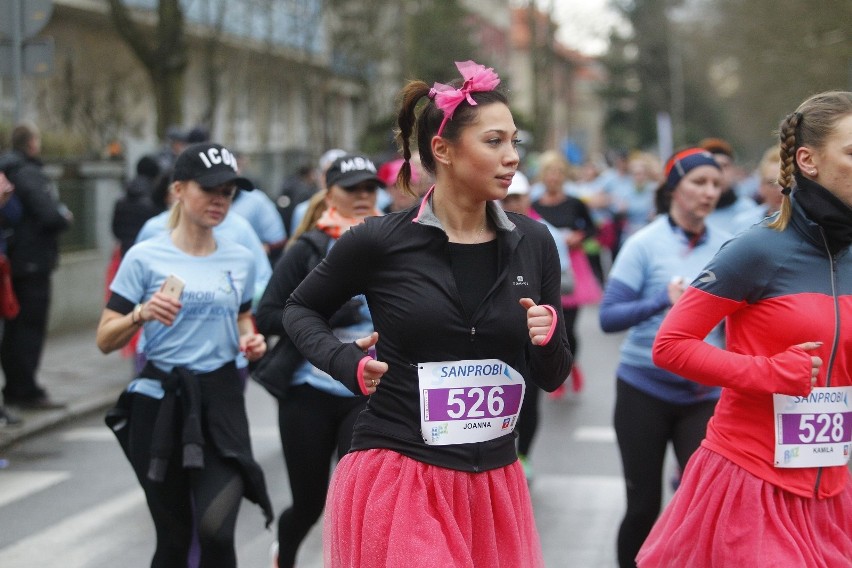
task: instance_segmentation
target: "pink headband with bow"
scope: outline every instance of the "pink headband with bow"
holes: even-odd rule
[[[438,130],[437,135],[441,135],[447,121],[451,119],[456,109],[462,101],[467,100],[470,105],[474,106],[478,105],[469,94],[473,92],[482,92],[494,90],[500,82],[499,76],[494,72],[493,68],[488,68],[469,60],[455,63],[464,80],[462,87],[458,89],[445,84],[435,83],[429,92],[429,97],[435,101],[436,106],[444,112],[444,118]]]

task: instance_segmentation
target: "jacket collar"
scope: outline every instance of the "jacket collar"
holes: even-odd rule
[[[820,227],[817,223],[810,219],[795,198],[795,193],[791,196],[792,214],[789,222],[797,232],[821,250],[826,250],[827,245]]]
[[[412,222],[427,226],[433,226],[445,232],[441,222],[435,214],[432,205],[432,199],[435,186],[433,185],[422,199],[416,215],[413,219]],[[490,201],[486,203],[486,212],[498,231],[502,231],[511,232],[517,227],[506,215],[502,208],[496,202]]]
[[[682,241],[692,249],[707,242],[709,233],[716,229],[705,222],[704,229],[701,234],[694,234],[688,232],[676,223],[670,214],[666,214],[670,228],[678,237]]]

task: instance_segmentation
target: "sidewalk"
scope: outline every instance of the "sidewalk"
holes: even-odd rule
[[[39,385],[45,387],[52,399],[68,404],[64,409],[44,411],[32,411],[9,407],[10,411],[22,419],[22,423],[15,426],[0,427],[0,455],[5,448],[26,437],[43,431],[60,423],[91,412],[105,409],[114,402],[131,377],[131,360],[123,359],[118,351],[104,356],[95,345],[95,325],[74,332],[48,336],[38,376]]]

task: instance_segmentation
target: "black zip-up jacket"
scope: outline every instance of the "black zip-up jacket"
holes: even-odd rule
[[[283,323],[283,315],[286,302],[293,291],[310,272],[326,256],[332,238],[318,229],[312,229],[300,235],[277,261],[270,279],[257,307],[255,318],[257,329],[267,337],[278,336],[279,340],[255,368],[251,376],[279,400],[285,397],[295,372],[304,363],[304,357],[293,345],[286,333]],[[329,319],[329,326],[335,327],[352,325],[361,321],[360,309],[362,302],[358,300],[350,300]]]
[[[8,254],[11,264],[13,276],[50,273],[57,267],[59,254],[58,247],[59,234],[70,227],[70,222],[62,211],[63,207],[53,193],[52,184],[43,170],[43,165],[38,159],[29,157],[15,151],[3,156],[3,170],[9,180],[15,187],[15,193],[22,205],[22,218],[14,227],[8,243]]]
[[[344,383],[352,392],[359,393],[357,370],[364,353],[353,343],[343,344],[332,334],[327,320],[341,305],[360,292],[366,295],[375,328],[379,335],[376,358],[390,367],[356,423],[351,450],[387,448],[422,462],[458,470],[476,472],[500,468],[517,460],[514,435],[507,435],[487,442],[439,446],[426,445],[420,432],[417,363],[498,358],[518,371],[528,380],[551,392],[567,378],[573,362],[560,309],[555,309],[558,319],[556,330],[546,345],[533,347],[529,337],[525,311],[518,300],[527,296],[538,304],[560,306],[560,266],[555,245],[545,225],[521,215],[507,214],[494,203],[487,204],[488,213],[497,230],[498,278],[470,318],[465,314],[451,267],[447,235],[432,211],[428,195],[419,207],[377,218],[369,218],[343,235],[325,258],[291,295],[283,315],[286,332],[310,362]]]

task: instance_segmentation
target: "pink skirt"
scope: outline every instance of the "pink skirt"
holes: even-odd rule
[[[561,297],[561,303],[563,308],[577,307],[590,304],[598,303],[602,297],[602,289],[595,275],[590,262],[585,252],[581,249],[571,249],[569,255],[573,275],[574,285],[572,293]]]
[[[339,463],[332,478],[327,499],[323,531],[325,567],[334,568],[394,568],[415,565],[419,568],[544,567],[543,559],[526,480],[520,463],[481,473],[468,473],[425,464],[389,450],[366,450],[347,454]]]
[[[785,567],[831,568],[852,566],[852,483],[847,483],[844,492],[832,498],[821,500],[800,497],[777,487],[751,474],[715,452],[702,447],[693,454],[673,499],[656,523],[637,556],[639,567],[685,567],[696,568],[719,567]]]

